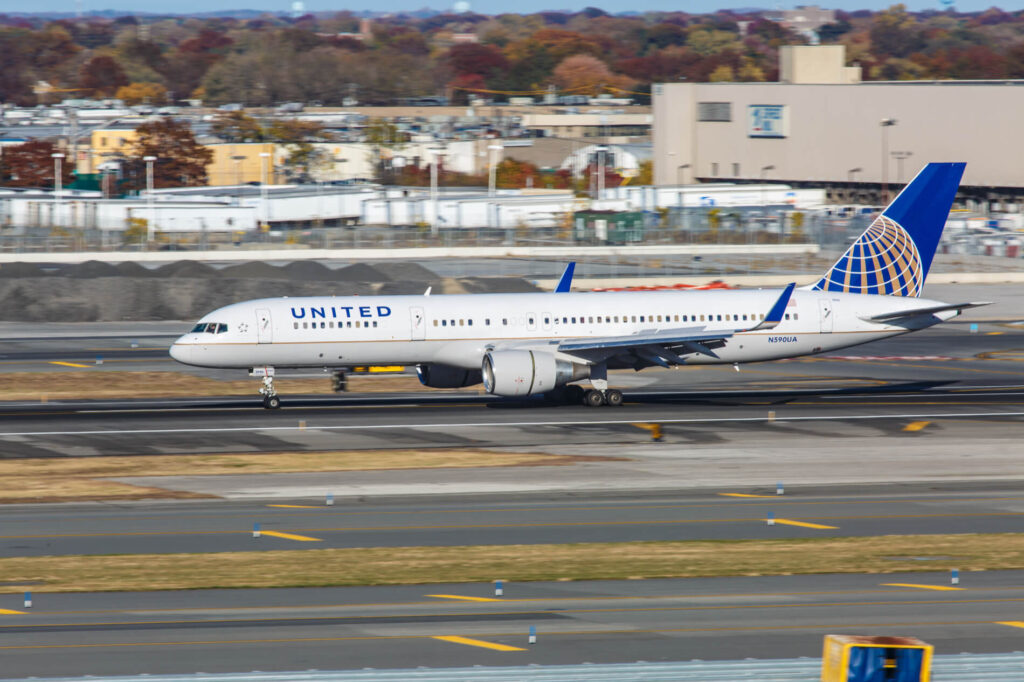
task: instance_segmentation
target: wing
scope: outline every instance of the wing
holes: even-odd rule
[[[622,336],[571,338],[554,341],[547,347],[551,350],[571,355],[592,364],[606,362],[613,367],[631,367],[635,369],[656,365],[667,367],[685,362],[685,355],[699,354],[717,358],[715,350],[722,347],[727,339],[741,332],[774,328],[781,321],[795,285],[791,283],[781,294],[762,321],[754,326],[728,329],[709,329],[705,326],[644,330],[633,334]]]

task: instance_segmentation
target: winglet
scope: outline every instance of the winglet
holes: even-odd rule
[[[769,311],[764,320],[750,330],[751,331],[774,328],[781,322],[795,286],[795,283],[790,283],[785,289]]]
[[[553,293],[566,293],[570,292],[575,266],[575,262],[569,262],[566,267]]]

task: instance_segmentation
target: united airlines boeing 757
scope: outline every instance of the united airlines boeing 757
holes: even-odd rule
[[[543,395],[593,406],[622,404],[622,392],[608,386],[608,370],[660,366],[758,362],[826,352],[931,327],[983,302],[947,303],[919,298],[964,169],[964,163],[929,163],[817,282],[798,288],[793,283],[782,289],[569,293],[570,267],[555,293],[446,295],[276,298],[235,303],[210,313],[171,345],[170,355],[179,362],[202,367],[247,369],[264,380],[259,390],[266,408],[278,408],[281,403],[273,382],[276,368],[342,368],[367,364],[415,365],[421,382],[428,387],[458,388],[482,383],[487,392],[500,396]],[[589,382],[587,391],[575,382]]]

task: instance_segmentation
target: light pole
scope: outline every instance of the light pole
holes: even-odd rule
[[[269,152],[262,152],[259,154],[261,161],[261,171],[260,194],[261,204],[260,208],[261,218],[261,223],[260,227],[261,231],[269,231],[269,215],[267,201],[268,165],[268,161],[271,155]]]
[[[429,147],[429,150],[432,154],[431,173],[430,177],[431,185],[431,201],[433,209],[433,213],[431,223],[431,232],[435,237],[438,233],[439,225],[438,184],[438,163],[445,150],[442,146]]]
[[[489,185],[488,196],[492,197],[496,195],[496,157],[499,152],[503,150],[503,145],[492,144],[487,146],[490,153],[489,158]]]
[[[682,164],[677,167],[677,185],[681,185],[685,183],[683,183],[681,171],[683,171],[691,167],[691,164],[687,163],[686,164]]]
[[[909,151],[891,151],[891,156],[897,160],[897,173],[896,184],[903,184],[903,161],[913,155],[913,153]]]
[[[882,145],[882,155],[881,160],[882,164],[881,197],[883,206],[888,204],[888,174],[887,170],[888,166],[888,128],[896,125],[897,120],[893,118],[884,118],[879,122],[882,129],[881,143]]]
[[[62,199],[62,161],[66,155],[62,153],[53,153],[51,155],[54,161],[54,207],[52,223],[55,227],[58,223],[58,215],[61,207]]]
[[[764,185],[765,183],[766,172],[776,169],[774,165],[767,165],[760,168],[760,184],[762,213],[763,213],[762,220],[762,225],[767,225],[767,207],[765,189]]]
[[[143,159],[146,163],[147,201],[149,212],[149,220],[147,224],[147,244],[153,240],[155,231],[155,218],[154,193],[154,182],[153,165],[156,160],[156,156],[145,156]]]
[[[598,155],[598,166],[597,189],[597,198],[601,200],[605,184],[605,155],[608,150],[608,148],[602,145],[597,147],[596,151]]]

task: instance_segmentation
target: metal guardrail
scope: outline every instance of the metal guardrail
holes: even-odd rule
[[[815,682],[820,679],[821,661],[813,658],[794,659],[725,661],[697,661],[666,663],[591,664],[571,665],[460,668],[381,670],[269,672],[252,673],[118,676],[92,676],[81,678],[47,678],[47,682],[389,682]],[[1009,682],[1024,679],[1024,652],[1001,654],[964,654],[935,656],[932,668],[932,682]]]

